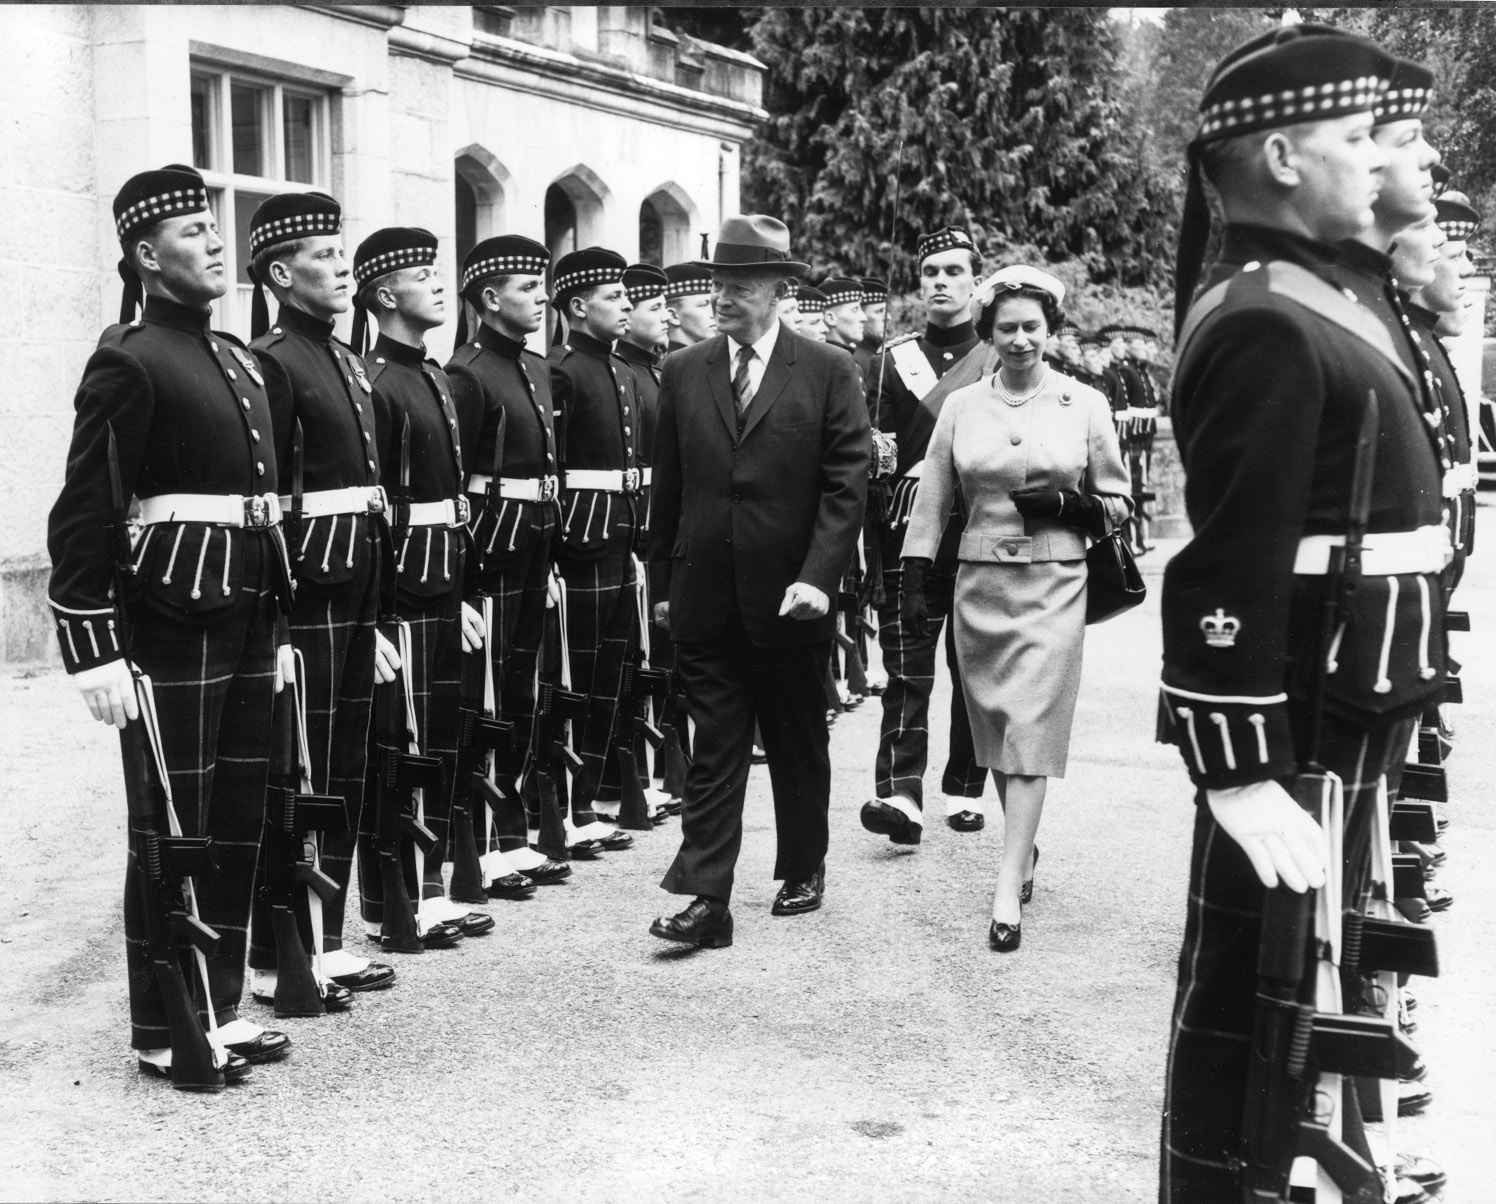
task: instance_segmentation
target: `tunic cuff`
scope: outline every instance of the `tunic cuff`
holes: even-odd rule
[[[66,670],[70,675],[123,658],[124,652],[119,639],[119,620],[114,608],[82,610],[62,606],[49,599],[60,649]]]
[[[1178,746],[1194,783],[1201,788],[1213,789],[1234,787],[1268,779],[1288,777],[1296,772],[1297,764],[1287,713],[1287,696],[1283,694],[1259,697],[1221,696],[1192,692],[1165,685],[1161,689],[1157,739]]]

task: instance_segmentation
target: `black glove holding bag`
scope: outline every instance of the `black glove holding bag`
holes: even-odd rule
[[[1010,497],[1020,515],[1027,519],[1053,519],[1099,539],[1106,535],[1106,508],[1098,498],[1068,489],[1057,489],[1040,486],[1029,486],[1009,492]]]
[[[900,623],[907,634],[916,639],[922,638],[927,634],[928,622],[928,608],[925,595],[925,586],[927,573],[933,562],[927,558],[903,558],[899,602]]]

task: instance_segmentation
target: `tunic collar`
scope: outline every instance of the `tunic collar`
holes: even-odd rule
[[[174,300],[158,295],[146,295],[142,321],[194,334],[205,335],[209,332],[210,310],[184,305]]]
[[[282,304],[279,310],[276,324],[295,333],[316,341],[329,342],[333,336],[334,323],[316,318],[298,307],[288,304]]]
[[[571,349],[598,358],[606,360],[613,351],[613,347],[610,343],[599,340],[580,330],[572,330],[569,335],[567,342]]]
[[[936,347],[948,347],[977,338],[973,322],[969,320],[949,327],[943,327],[931,323],[927,325],[924,337],[925,341]]]
[[[518,360],[525,346],[523,342],[512,339],[485,323],[479,326],[476,339],[480,346],[508,359]]]
[[[393,362],[411,366],[420,367],[425,361],[426,357],[424,348],[412,347],[381,332],[374,346],[373,353],[377,356],[382,356]]]

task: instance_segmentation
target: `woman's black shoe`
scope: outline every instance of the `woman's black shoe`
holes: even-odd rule
[[[1020,947],[1021,939],[1021,925],[1000,923],[993,919],[989,931],[989,942],[992,949],[999,952],[1014,952]]]
[[[1032,901],[1034,880],[1031,876],[1022,883],[1020,894],[1020,902],[1025,905]],[[1036,870],[1040,852],[1037,843],[1034,847],[1031,869]]]

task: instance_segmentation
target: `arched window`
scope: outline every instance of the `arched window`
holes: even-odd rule
[[[477,242],[505,232],[505,202],[512,180],[509,172],[495,156],[481,145],[473,144],[458,152],[455,161],[455,211],[456,253],[458,265]]]
[[[688,195],[674,183],[667,183],[654,190],[641,205],[639,219],[640,256],[642,261],[663,267],[696,258],[697,212]]]
[[[547,189],[544,202],[545,242],[550,250],[553,262],[562,256],[578,248],[576,208],[565,190],[554,184]]]

